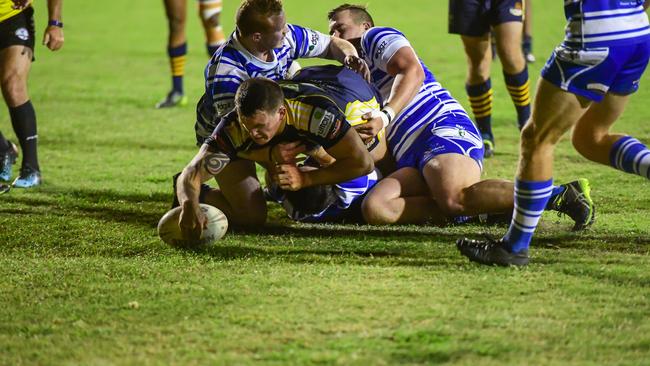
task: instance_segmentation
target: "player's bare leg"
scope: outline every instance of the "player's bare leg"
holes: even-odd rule
[[[187,51],[186,32],[185,34],[186,22],[186,0],[164,0],[164,2],[169,32],[168,37],[167,50],[170,61],[172,80],[172,89],[165,98],[156,104],[156,108],[166,108],[187,105],[187,98],[184,94],[183,81]]]
[[[494,29],[496,40],[497,49],[502,65],[505,83],[517,112],[517,126],[521,129],[529,119],[531,111],[530,105],[531,101],[530,86],[527,67],[523,52],[521,48],[523,25],[521,22],[507,22],[497,25]]]
[[[227,216],[230,223],[234,226],[239,226],[254,227],[262,225],[266,222],[267,214],[267,208],[263,192],[256,174],[255,163],[245,160],[237,160],[230,163],[215,177],[219,185],[219,189],[213,189],[207,192],[204,199],[206,203],[219,208]]]
[[[27,81],[32,61],[33,53],[29,47],[16,45],[3,49],[0,53],[0,81],[3,96],[10,113],[13,128],[19,140],[23,155],[20,175],[13,183],[14,187],[25,188],[34,187],[41,183],[40,167],[38,161],[37,148],[38,134],[37,136],[36,116],[28,94]],[[0,169],[1,179],[7,181],[11,178],[11,165],[16,162],[17,153],[15,145],[9,143],[0,155],[2,160]]]
[[[461,36],[467,58],[467,66],[466,91],[468,95],[475,122],[479,129],[485,146],[485,157],[489,157],[493,155],[494,147],[494,136],[492,130],[492,91],[490,75],[490,71],[492,62],[491,39],[489,32],[480,37]]]
[[[401,168],[378,182],[368,194],[362,204],[362,210],[365,221],[370,224],[423,223],[429,223],[442,225],[448,222],[447,217],[441,214],[435,202],[428,194],[429,190],[419,171],[414,168]]]
[[[209,57],[225,42],[226,38],[221,25],[220,18],[222,7],[222,0],[201,0],[199,3],[199,14],[206,37],[206,48]]]

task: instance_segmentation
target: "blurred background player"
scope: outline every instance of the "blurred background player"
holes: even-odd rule
[[[552,195],[554,150],[557,143],[565,133],[573,127],[572,142],[577,151],[589,160],[650,179],[650,150],[638,140],[630,136],[609,132],[612,126],[624,111],[632,93],[637,91],[641,77],[647,66],[650,55],[650,23],[644,10],[649,5],[642,0],[623,1],[595,0],[583,1],[575,0],[564,2],[565,16],[568,22],[564,41],[556,48],[542,71],[536,96],[531,120],[522,131],[519,163],[515,184],[515,209],[508,232],[500,240],[479,240],[461,239],[456,242],[460,252],[472,261],[492,265],[525,265],[529,263],[528,249],[543,210]]]
[[[26,188],[37,186],[41,183],[41,175],[37,152],[37,134],[36,115],[28,94],[27,85],[28,76],[34,57],[35,31],[31,1],[25,0],[0,0],[0,67],[1,85],[3,96],[9,110],[12,126],[20,144],[23,155],[20,174],[13,183],[13,187]],[[62,0],[48,0],[48,17],[49,21],[44,33],[43,44],[54,52],[63,46]],[[18,151],[15,144],[6,140],[0,132],[0,182],[10,180],[12,176],[12,166],[18,157]]]
[[[522,41],[524,5],[521,0],[449,0],[449,33],[461,35],[468,63],[468,73],[466,81],[466,88],[475,121],[480,131],[485,147],[485,158],[494,154],[495,141],[492,129],[492,99],[493,93],[491,84],[490,71],[492,60],[490,41],[491,37],[490,30],[493,29],[497,52],[501,61],[505,83],[517,112],[517,123],[520,130],[530,117],[530,98],[528,71],[521,46]]]
[[[168,22],[169,34],[167,48],[171,68],[172,80],[172,89],[163,100],[156,104],[156,108],[166,108],[187,105],[187,98],[184,94],[183,81],[187,50],[186,30],[186,21],[187,5],[186,0],[164,0],[165,9]],[[225,41],[225,36],[220,21],[220,16],[222,9],[222,0],[198,0],[199,15],[206,37],[206,48],[209,58]]]
[[[533,47],[532,24],[532,0],[524,0],[524,13],[525,11],[523,22],[523,31],[522,50],[523,50],[525,59],[527,63],[534,63],[536,59],[533,53]]]

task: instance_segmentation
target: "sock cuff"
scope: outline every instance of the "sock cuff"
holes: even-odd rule
[[[623,160],[624,151],[628,146],[636,143],[640,143],[640,141],[636,139],[631,136],[624,136],[615,142],[612,146],[610,153],[610,161],[611,165],[615,167],[620,166],[619,162]]]
[[[527,83],[529,79],[528,70],[527,66],[525,66],[523,70],[520,73],[516,74],[508,74],[504,72],[503,73],[506,85],[511,86],[518,86],[516,87],[522,86]]]
[[[184,43],[180,45],[175,47],[168,47],[168,53],[169,57],[178,57],[183,56],[187,54],[187,43]]]
[[[477,97],[482,96],[487,93],[492,89],[491,84],[491,80],[489,77],[486,81],[480,84],[472,85],[466,84],[466,88],[467,94],[471,97]]]

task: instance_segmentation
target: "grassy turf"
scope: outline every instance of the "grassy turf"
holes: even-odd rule
[[[300,225],[287,222],[278,206],[272,208],[269,228],[264,233],[230,233],[212,249],[191,253],[174,250],[158,240],[154,225],[169,206],[170,177],[194,155],[193,107],[158,112],[151,107],[169,88],[165,49],[166,27],[160,2],[65,0],[66,46],[54,55],[39,45],[30,81],[31,95],[37,110],[44,186],[30,191],[15,190],[0,198],[0,364],[104,365],[119,364],[245,364],[257,362],[277,364],[519,364],[650,364],[650,242],[648,182],[584,161],[564,139],[557,153],[555,178],[564,182],[583,175],[591,180],[599,214],[594,228],[582,234],[569,233],[570,220],[546,214],[533,247],[533,263],[526,269],[497,269],[468,264],[451,245],[458,236],[485,231],[497,235],[505,228],[468,226],[451,228]],[[442,83],[465,104],[463,86],[465,63],[459,38],[446,34],[447,2],[426,0],[393,1],[379,0],[370,3],[377,23],[402,28]],[[497,157],[486,162],[486,177],[512,178],[516,163],[517,135],[514,112],[497,64],[494,69]],[[562,1],[535,6],[535,48],[539,61],[529,69],[534,81],[546,56],[563,35]],[[188,32],[190,47],[185,88],[192,102],[202,93],[202,70],[206,59],[198,20],[190,10]],[[649,113],[643,102],[649,97],[647,76],[616,129],[650,142]],[[289,21],[326,31],[325,12],[338,2],[285,0]],[[235,1],[225,1],[224,26],[231,30]],[[43,0],[36,3],[39,38],[47,12]],[[7,113],[0,114],[0,129],[13,139]]]

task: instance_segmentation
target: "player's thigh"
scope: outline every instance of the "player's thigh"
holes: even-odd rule
[[[449,153],[434,157],[425,164],[422,170],[422,174],[426,182],[431,196],[438,204],[441,209],[448,214],[461,214],[460,210],[462,205],[462,190],[480,181],[481,167],[476,160],[468,156],[456,153]]]
[[[221,191],[228,202],[236,211],[259,210],[265,210],[266,205],[260,183],[258,179],[254,162],[245,160],[236,160],[227,165],[226,168],[215,177]]]
[[[365,199],[379,201],[387,201],[401,197],[424,196],[428,196],[428,189],[426,183],[417,168],[405,167],[394,172],[378,181],[368,194]]]
[[[33,54],[32,50],[28,47],[23,45],[14,45],[0,50],[0,77],[2,90],[5,100],[10,107],[14,107],[25,103],[29,98],[27,92],[27,82],[28,76],[31,66]]]
[[[510,21],[495,26],[494,31],[498,55],[501,60],[504,71],[509,74],[515,74],[521,72],[525,66],[525,61],[521,47],[522,38],[523,24],[521,21]]]

